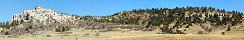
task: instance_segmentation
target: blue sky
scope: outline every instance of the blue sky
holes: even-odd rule
[[[44,8],[51,8],[56,11],[70,14],[81,15],[79,16],[87,15],[100,16],[111,15],[117,12],[123,11],[126,10],[138,9],[143,8],[141,9],[150,8],[167,8],[184,7],[188,6],[199,7],[212,7],[221,9],[225,9],[230,11],[234,10],[242,12],[244,12],[244,0],[232,0],[234,1],[228,0],[152,0],[154,1],[150,0],[71,0],[73,1],[69,0],[13,0],[0,0],[0,21],[7,21],[11,19],[13,14],[17,14],[24,10],[31,9],[38,5]]]

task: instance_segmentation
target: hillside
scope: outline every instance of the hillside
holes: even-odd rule
[[[147,28],[159,28],[164,33],[177,33],[175,34],[183,33],[181,34],[190,33],[205,33],[218,32],[222,30],[222,31],[224,30],[229,31],[234,30],[232,31],[238,30],[242,30],[243,28],[243,27],[241,23],[243,22],[243,13],[242,13],[235,11],[225,11],[223,8],[222,10],[213,8],[211,7],[193,7],[179,8],[177,7],[173,9],[164,8],[160,8],[144,9],[136,9],[132,11],[126,11],[120,12],[108,17],[104,17],[103,19],[99,19],[95,21],[100,22],[107,22],[123,24],[141,25],[144,25],[146,29]],[[238,29],[239,27],[240,25],[242,28]]]
[[[99,30],[100,32],[115,31],[120,31],[123,29],[135,30],[140,31],[138,30],[145,31],[159,31],[158,34],[204,34],[219,33],[229,31],[244,31],[243,18],[243,13],[242,13],[235,11],[229,11],[221,10],[209,7],[194,7],[178,8],[178,7],[173,9],[163,8],[142,9],[136,9],[132,11],[125,11],[113,14],[114,15],[108,16],[86,16],[68,15],[70,14],[56,12],[51,9],[49,9],[41,8],[40,6],[36,6],[34,9],[26,10],[18,14],[14,14],[12,20],[9,22],[1,22],[1,34],[4,35],[19,36],[23,35],[28,34],[36,35],[44,33],[47,31],[63,32],[68,31],[75,28],[76,29],[95,30]]]

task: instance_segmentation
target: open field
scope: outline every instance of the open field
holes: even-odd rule
[[[244,32],[226,32],[226,35],[216,34],[155,34],[158,32],[154,31],[132,31],[134,30],[130,31],[114,31],[104,32],[100,32],[97,30],[85,30],[73,29],[75,30],[71,30],[66,32],[61,33],[57,32],[53,32],[49,31],[42,34],[33,35],[29,34],[23,36],[17,37],[12,37],[2,36],[1,35],[0,40],[244,40]]]

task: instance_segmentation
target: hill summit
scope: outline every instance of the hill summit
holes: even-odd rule
[[[23,35],[27,33],[36,34],[34,33],[39,33],[45,31],[51,31],[56,29],[57,28],[67,28],[64,30],[68,30],[68,26],[71,27],[72,27],[78,24],[79,23],[75,24],[76,22],[80,22],[75,20],[78,20],[74,17],[76,16],[71,16],[63,13],[59,13],[52,10],[53,9],[47,9],[39,7],[41,6],[36,6],[34,9],[26,10],[23,11],[18,14],[14,14],[12,20],[9,22],[5,22],[4,25],[0,26],[3,27],[4,30],[2,30],[3,34],[8,35]],[[64,31],[63,29],[62,31]]]
[[[13,19],[12,20],[22,21],[26,21],[24,22],[29,21],[32,19],[35,19],[40,21],[44,21],[48,19],[48,18],[52,18],[58,21],[64,20],[70,17],[72,17],[67,15],[61,14],[59,13],[54,11],[51,9],[46,9],[39,7],[41,6],[36,6],[34,9],[22,11],[20,14],[15,14],[13,15]]]

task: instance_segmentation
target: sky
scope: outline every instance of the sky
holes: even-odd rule
[[[122,11],[136,9],[156,8],[167,8],[184,7],[188,6],[197,7],[212,7],[220,9],[224,9],[228,11],[233,11],[233,10],[241,12],[244,12],[244,0],[13,0],[0,0],[0,22],[3,21],[7,21],[11,20],[13,14],[17,14],[24,10],[32,9],[36,6],[38,5],[44,8],[51,8],[56,11],[62,13],[72,14],[76,15],[85,16],[83,15],[101,16],[111,15],[113,14]]]

